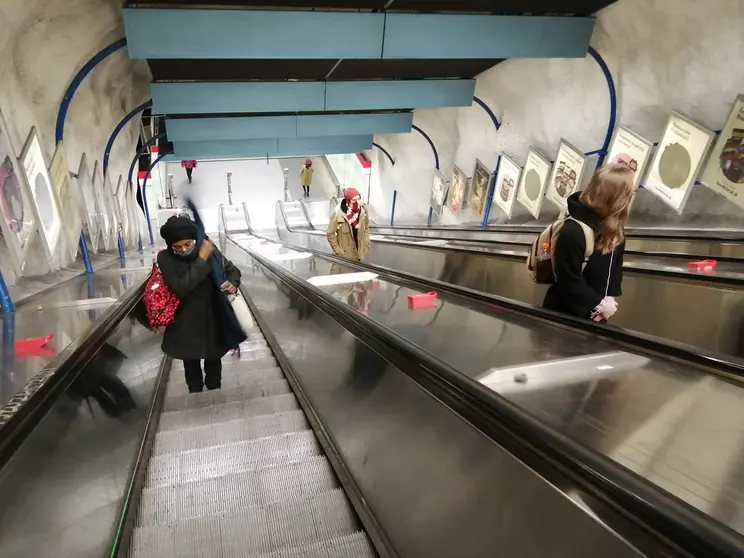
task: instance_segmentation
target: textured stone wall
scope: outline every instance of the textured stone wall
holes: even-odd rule
[[[738,0],[621,0],[600,12],[591,44],[605,59],[615,79],[618,95],[618,120],[653,141],[659,141],[670,109],[677,110],[710,129],[719,130],[724,124],[736,95],[744,92],[744,4]],[[601,148],[606,133],[609,113],[608,89],[603,75],[592,57],[587,59],[509,60],[478,76],[476,94],[490,106],[503,125],[498,133],[481,107],[415,111],[414,122],[431,136],[438,149],[442,171],[449,177],[455,163],[470,177],[476,157],[493,169],[501,152],[523,165],[529,145],[533,145],[550,157],[555,156],[561,137],[586,152]],[[395,212],[402,218],[427,212],[433,165],[432,151],[422,137],[415,134],[379,136],[374,139],[391,152],[397,163],[393,168],[379,149],[371,152],[375,168],[373,204],[388,211],[393,189],[398,188],[406,204]],[[641,191],[633,207],[633,221],[640,223],[688,225],[700,228],[742,226],[743,211],[702,185],[695,185],[683,216],[679,217],[649,193]],[[528,213],[516,203],[512,223],[528,222]],[[545,221],[557,214],[557,208],[545,201],[541,220]],[[494,206],[493,217],[500,221],[506,220]]]

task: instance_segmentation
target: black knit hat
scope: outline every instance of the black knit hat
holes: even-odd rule
[[[180,216],[171,216],[160,229],[160,235],[166,242],[169,247],[177,242],[184,240],[197,240],[197,228],[195,222],[186,217]]]

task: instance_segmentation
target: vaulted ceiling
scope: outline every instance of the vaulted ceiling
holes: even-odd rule
[[[160,0],[151,2],[126,2],[124,16],[130,57],[147,59],[152,73],[153,114],[165,115],[168,140],[173,142],[176,158],[229,158],[357,152],[371,147],[373,134],[411,132],[412,109],[472,105],[476,75],[507,58],[585,57],[595,22],[592,14],[613,2],[604,0],[282,0],[278,3],[238,0]]]

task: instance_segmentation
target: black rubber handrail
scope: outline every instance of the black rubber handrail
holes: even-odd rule
[[[587,489],[633,518],[637,524],[653,531],[660,540],[672,543],[694,556],[744,556],[744,537],[740,534],[599,453],[579,443],[555,429],[549,427],[499,394],[456,370],[396,333],[336,300],[333,296],[297,277],[262,255],[232,242],[280,280],[360,338],[374,340],[397,351],[408,365],[403,371],[419,383],[409,369],[416,367],[427,376],[437,380],[441,389],[447,390],[451,396],[461,398],[472,410],[472,416],[463,417],[476,426],[488,431],[489,425],[482,424],[479,413],[484,412],[496,426],[504,428],[559,466],[571,472]]]
[[[589,321],[504,297],[405,272],[374,264],[349,260],[308,247],[292,244],[280,239],[282,244],[293,250],[310,252],[318,257],[356,269],[376,273],[384,279],[423,292],[435,290],[463,299],[468,303],[477,305],[481,311],[488,312],[492,308],[509,311],[573,330],[599,337],[630,348],[633,350],[673,359],[704,368],[706,372],[721,376],[741,383],[744,379],[744,359],[738,358],[633,330],[629,330],[606,324]],[[270,237],[257,236],[273,242]]]
[[[137,285],[124,294],[95,321],[86,332],[71,343],[51,362],[44,367],[27,385],[0,410],[0,470],[5,466],[33,430],[41,421],[52,406],[84,369],[85,365],[94,357],[99,348],[140,299],[147,279],[145,278]]]

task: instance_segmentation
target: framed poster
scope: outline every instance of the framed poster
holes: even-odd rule
[[[562,209],[566,207],[566,200],[576,189],[581,180],[584,170],[586,158],[582,152],[563,139],[560,142],[558,152],[550,174],[546,190],[546,197],[552,202]]]
[[[21,156],[21,162],[26,178],[26,182],[35,214],[44,247],[50,262],[56,268],[55,257],[57,248],[62,238],[62,227],[61,216],[56,197],[46,165],[36,129],[32,128]]]
[[[84,219],[88,226],[88,232],[92,242],[98,237],[100,225],[99,214],[99,210],[96,197],[93,190],[92,176],[87,162],[86,155],[82,154],[81,160],[78,172],[77,179],[79,190],[81,194]]]
[[[130,215],[131,228],[131,240],[133,244],[138,244],[138,240],[140,236],[140,227],[138,207],[136,203],[136,195],[131,184],[125,183],[128,210]]]
[[[606,162],[613,164],[625,165],[635,173],[634,185],[638,187],[653,147],[653,143],[647,140],[630,129],[620,125],[615,128],[607,155]]]
[[[58,207],[63,208],[61,215],[62,223],[66,233],[69,253],[71,258],[75,260],[78,250],[78,241],[82,226],[82,221],[78,211],[77,195],[74,190],[62,143],[60,142],[57,147],[50,166],[50,171],[52,182],[56,196]]]
[[[714,135],[712,131],[706,129],[677,112],[672,112],[668,119],[664,134],[656,150],[644,182],[644,187],[681,214]]]
[[[447,205],[455,215],[459,215],[466,199],[468,180],[464,173],[455,165],[453,168],[453,173],[447,199]]]
[[[530,147],[524,167],[521,174],[516,198],[535,218],[539,217],[542,201],[551,167],[550,162],[535,149]]]
[[[122,237],[125,244],[129,242],[130,227],[129,214],[126,204],[126,187],[123,182],[123,176],[119,174],[116,191],[115,200],[117,204],[120,220],[122,232]]]
[[[102,179],[100,166],[97,160],[94,164],[92,187],[96,200],[98,215],[100,235],[103,241],[104,250],[107,251],[111,249],[111,225],[110,214],[107,206],[106,197],[104,190],[104,184]]]
[[[493,198],[493,202],[510,218],[512,214],[513,207],[521,172],[521,169],[515,162],[505,155],[501,155],[495,183],[495,189]]]
[[[739,95],[733,106],[726,124],[722,130],[714,147],[703,174],[702,181],[706,186],[719,193],[739,206],[744,208],[744,95]]]
[[[120,225],[121,221],[117,203],[114,196],[114,188],[111,182],[110,175],[107,173],[104,179],[104,193],[107,205],[110,212],[111,227],[112,233],[112,240],[115,246],[116,246],[118,239],[118,234],[120,230]]]
[[[430,207],[431,205],[433,215],[437,216],[441,216],[442,210],[447,194],[448,183],[440,171],[436,170],[434,174],[430,199]]]
[[[490,183],[491,173],[482,162],[476,159],[472,176],[472,183],[468,203],[478,215],[482,215],[486,202]]]
[[[27,191],[23,184],[23,174],[16,159],[2,112],[0,113],[0,225],[7,244],[13,268],[17,274],[21,274],[23,269],[26,249],[32,234],[37,226]]]

